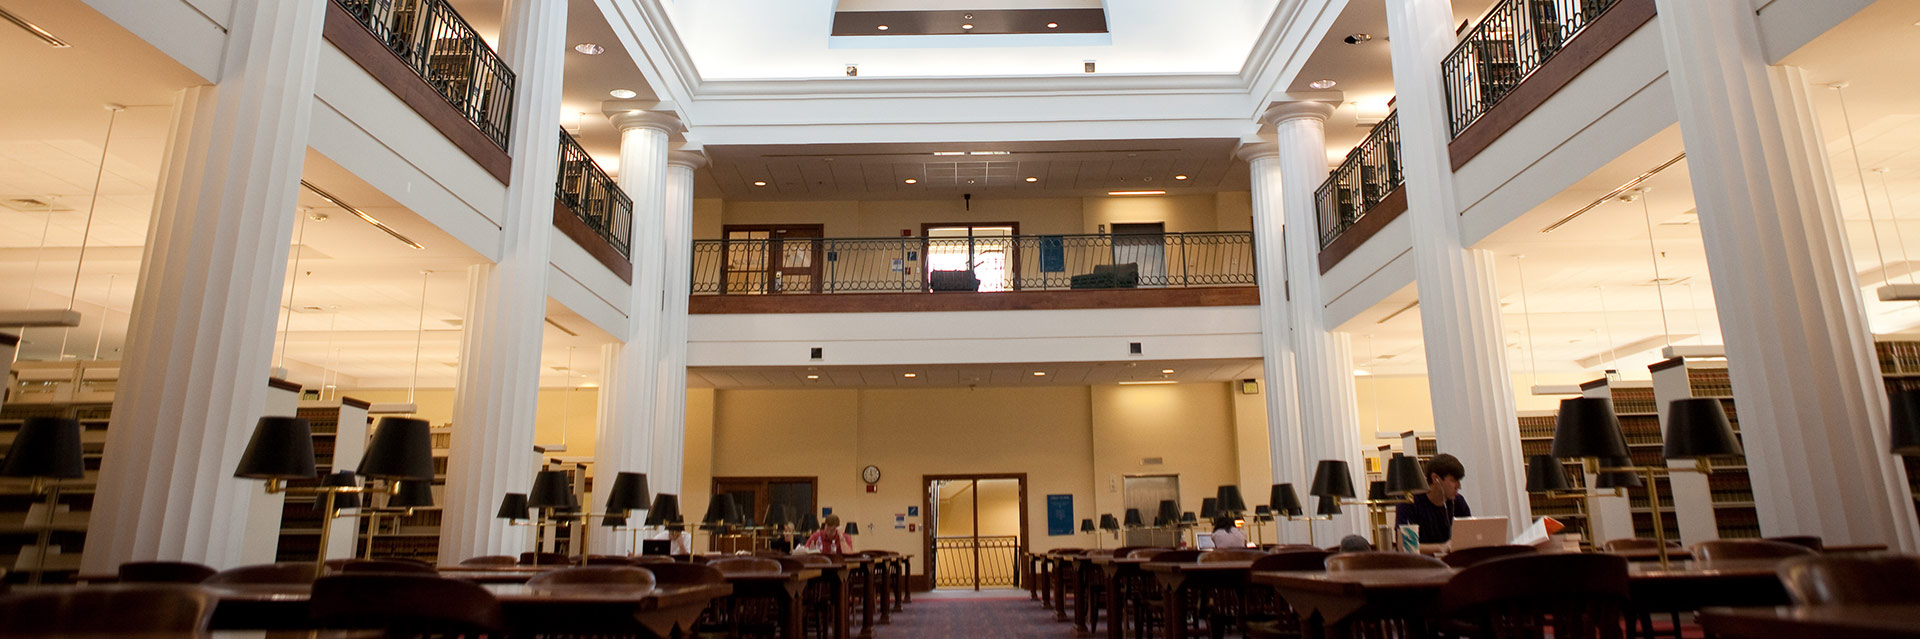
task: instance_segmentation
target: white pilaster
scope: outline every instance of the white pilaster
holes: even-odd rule
[[[1295,356],[1292,347],[1282,210],[1284,199],[1278,146],[1270,142],[1243,144],[1237,155],[1249,164],[1257,283],[1260,288],[1260,317],[1263,370],[1268,389],[1265,393],[1273,483],[1291,483],[1310,515],[1315,502],[1308,494],[1314,460],[1304,446],[1298,400]],[[1281,540],[1288,543],[1306,543],[1308,524],[1281,521],[1276,525]],[[1266,487],[1251,487],[1254,495],[1267,496]]]
[[[1316,190],[1328,177],[1325,147],[1325,122],[1334,109],[1322,102],[1292,102],[1272,107],[1262,118],[1275,126],[1281,194],[1280,209],[1256,210],[1255,215],[1278,215],[1284,217],[1284,249],[1291,302],[1288,306],[1296,371],[1303,447],[1312,463],[1324,459],[1346,460],[1363,496],[1366,488],[1353,381],[1353,369],[1348,335],[1329,332],[1324,319],[1324,304],[1318,268],[1319,239]],[[1339,518],[1324,525],[1322,532],[1331,540],[1350,533],[1370,536],[1365,508],[1351,508]]]
[[[231,477],[256,421],[266,410],[265,385],[295,214],[296,192],[306,149],[324,9],[323,3],[235,2],[220,85],[190,88],[177,95],[128,330],[128,338],[81,571],[110,574],[121,562],[156,559],[197,562],[224,568],[242,563],[249,506],[262,483]]]
[[[683,494],[684,445],[686,424],[686,374],[689,300],[691,279],[692,217],[695,170],[706,163],[705,154],[695,150],[677,150],[669,153],[666,185],[664,193],[665,215],[662,236],[664,243],[664,299],[655,402],[653,461],[650,482],[655,492]]]
[[[1509,517],[1510,532],[1517,533],[1530,523],[1530,505],[1524,490],[1524,473],[1518,438],[1515,402],[1505,349],[1491,254],[1466,249],[1461,240],[1460,221],[1449,153],[1445,94],[1440,75],[1441,62],[1457,43],[1450,0],[1387,0],[1387,14],[1408,201],[1419,304],[1438,450],[1459,457],[1468,474],[1462,490],[1475,515]]]
[[[1766,66],[1751,4],[1734,0],[1658,0],[1657,8],[1724,338],[1761,528],[1764,535],[1820,535],[1830,544],[1883,543],[1905,553],[1920,549],[1920,536],[1902,467],[1890,453],[1885,396],[1859,294],[1824,143],[1808,97],[1806,78],[1798,68]]]
[[[529,548],[525,530],[493,517],[502,494],[528,490],[537,458],[533,452],[535,419],[557,165],[560,98],[566,37],[566,0],[509,0],[498,52],[516,77],[509,147],[512,158],[499,262],[469,267],[469,300],[463,333],[439,556],[451,562],[478,555],[516,554]]]

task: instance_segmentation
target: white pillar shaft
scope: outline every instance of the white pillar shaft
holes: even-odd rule
[[[1292,346],[1287,294],[1285,250],[1281,210],[1283,198],[1280,162],[1271,145],[1257,144],[1242,148],[1241,156],[1249,163],[1257,278],[1260,289],[1260,316],[1263,369],[1267,385],[1265,394],[1273,484],[1290,483],[1311,514],[1314,502],[1307,494],[1311,473],[1310,453],[1304,449],[1297,391],[1296,364]],[[1280,538],[1291,543],[1306,543],[1306,524],[1291,524],[1283,522],[1276,526]],[[1256,488],[1253,494],[1265,496],[1269,492]]]
[[[1762,532],[1767,535],[1820,535],[1830,544],[1883,543],[1908,553],[1920,548],[1914,510],[1901,465],[1889,452],[1886,402],[1821,135],[1808,96],[1806,77],[1796,68],[1766,66],[1750,3],[1727,0],[1659,0],[1657,6],[1716,300]]]
[[[1331,333],[1325,323],[1318,265],[1319,243],[1315,191],[1327,177],[1324,122],[1331,109],[1322,105],[1288,105],[1297,115],[1282,117],[1276,124],[1278,159],[1282,196],[1279,210],[1255,210],[1256,215],[1284,216],[1285,246],[1291,301],[1288,305],[1297,378],[1303,450],[1307,451],[1309,467],[1324,459],[1347,461],[1357,484],[1354,488],[1364,496],[1366,488],[1353,381],[1350,341],[1346,335]],[[1324,529],[1331,537],[1349,534],[1367,534],[1368,522],[1364,508],[1351,508]]]
[[[560,97],[566,36],[566,2],[562,0],[510,0],[506,11],[499,54],[515,73],[514,120],[509,137],[512,160],[499,262],[469,267],[469,301],[464,326],[439,556],[450,563],[481,554],[514,554],[529,549],[525,528],[513,527],[493,515],[503,493],[527,491],[538,459],[533,452],[537,400],[557,165]]]
[[[654,438],[651,483],[655,491],[683,495],[684,446],[686,422],[686,376],[688,317],[691,270],[693,186],[694,171],[700,159],[687,152],[675,152],[675,158],[669,164],[664,192],[665,211],[662,237],[663,243],[664,309],[659,337],[659,365],[655,401]]]
[[[1450,0],[1388,0],[1387,13],[1407,192],[1420,311],[1438,448],[1461,459],[1468,475],[1462,490],[1475,515],[1507,516],[1515,534],[1530,523],[1530,506],[1525,492],[1512,381],[1507,363],[1491,254],[1469,251],[1463,244],[1447,142],[1446,99],[1439,70],[1443,59],[1457,44]]]
[[[221,84],[186,89],[176,100],[128,331],[128,339],[81,572],[110,574],[119,563],[136,560],[177,560],[227,567],[241,563],[247,506],[261,482],[231,478],[256,421],[266,409],[265,385],[295,214],[294,209],[308,135],[324,4],[264,2],[236,2]]]

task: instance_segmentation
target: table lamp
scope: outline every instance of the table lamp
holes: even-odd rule
[[[643,522],[643,526],[663,526],[672,521],[679,519],[678,502],[677,495],[661,493],[654,496],[652,503]]]
[[[1101,514],[1099,528],[1104,531],[1112,533],[1115,539],[1118,540],[1121,527],[1119,520],[1113,514]]]
[[[537,472],[531,488],[527,494],[527,503],[533,515],[530,525],[534,526],[535,540],[534,565],[538,566],[538,560],[544,546],[543,527],[564,525],[568,512],[576,508],[577,504],[569,474],[562,470],[543,469]]]
[[[259,419],[234,473],[234,477],[266,480],[265,491],[270,494],[281,493],[315,495],[320,509],[320,541],[314,565],[315,577],[325,574],[326,548],[330,545],[331,519],[349,496],[354,507],[358,505],[357,492],[363,490],[348,472],[343,476],[331,475],[318,486],[290,487],[285,483],[292,480],[312,480],[316,475],[311,428],[306,418],[269,416]],[[382,441],[380,453],[396,459],[406,457],[395,450],[393,441]],[[376,463],[371,468],[383,479],[396,477],[393,468]],[[432,479],[430,448],[426,448],[427,454],[424,479]],[[370,441],[368,457],[376,452]]]
[[[1082,533],[1091,534],[1096,543],[1097,549],[1102,547],[1093,519],[1089,518],[1084,518],[1080,520],[1079,531]]]
[[[1210,524],[1211,520],[1219,516],[1219,506],[1217,496],[1203,498],[1201,508],[1199,514],[1199,518],[1205,520]]]
[[[583,520],[581,544],[582,552],[580,556],[581,565],[587,565],[590,551],[591,518],[595,516],[606,518],[617,518],[620,522],[619,526],[608,525],[617,528],[624,525],[627,518],[631,511],[648,509],[649,491],[645,473],[625,472],[618,472],[614,478],[612,486],[609,490],[605,511],[598,514],[585,511],[578,514]],[[572,499],[572,494],[569,486],[568,495]]]
[[[38,532],[36,539],[38,559],[29,575],[28,583],[38,585],[43,578],[61,485],[53,480],[84,478],[85,472],[81,442],[81,425],[75,419],[41,416],[27,418],[14,438],[6,457],[0,464],[0,477],[31,478],[31,493],[44,496],[47,511],[45,524]],[[312,478],[314,471],[309,435],[304,478]],[[288,470],[299,471],[295,463]]]
[[[1655,534],[1660,564],[1664,568],[1670,565],[1657,481],[1659,475],[1682,471],[1712,473],[1710,457],[1743,454],[1719,399],[1709,398],[1686,398],[1669,402],[1663,457],[1669,459],[1694,459],[1697,464],[1692,468],[1633,465],[1611,401],[1603,398],[1571,398],[1562,400],[1551,449],[1554,457],[1585,459],[1590,472],[1635,473],[1647,489],[1650,515]],[[1620,479],[1609,479],[1603,475],[1595,483],[1622,484]]]
[[[1551,496],[1573,490],[1561,463],[1550,454],[1537,454],[1529,457],[1526,468],[1526,492],[1545,494]]]
[[[1277,518],[1283,518],[1291,522],[1304,515],[1304,510],[1292,483],[1272,484],[1270,491],[1269,507]],[[1279,534],[1279,529],[1276,523],[1277,541],[1284,543],[1284,535]],[[1311,541],[1313,532],[1309,523],[1309,533]]]
[[[1903,389],[1891,395],[1889,416],[1891,435],[1891,452],[1898,455],[1911,457],[1920,456],[1920,389]]]
[[[1331,522],[1332,515],[1340,513],[1341,499],[1356,499],[1357,497],[1348,464],[1343,460],[1319,460],[1308,493],[1312,496],[1320,499],[1319,505],[1309,523],[1310,534],[1313,529],[1312,519],[1324,518]],[[1329,503],[1333,505],[1332,509],[1327,508]],[[1310,543],[1314,543],[1310,535]]]
[[[849,536],[859,535],[858,525],[852,522],[846,524],[845,533]]]

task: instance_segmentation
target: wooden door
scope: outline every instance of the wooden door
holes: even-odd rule
[[[721,282],[721,294],[819,293],[822,287],[820,248],[823,231],[822,225],[727,225],[723,231],[723,250],[724,260]]]

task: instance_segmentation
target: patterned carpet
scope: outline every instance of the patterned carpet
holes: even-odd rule
[[[912,604],[905,606],[904,611],[893,615],[891,624],[875,627],[875,639],[1085,639],[1074,632],[1071,623],[1053,621],[1052,612],[1027,598],[1025,591],[1005,590],[999,591],[936,593],[915,594]]]

